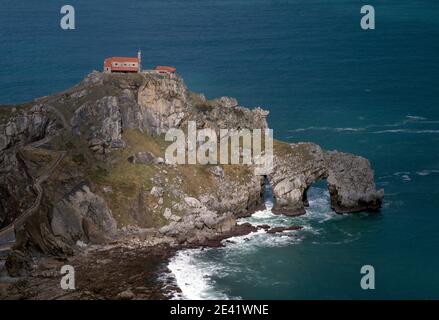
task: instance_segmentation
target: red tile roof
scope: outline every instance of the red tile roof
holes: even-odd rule
[[[164,71],[172,73],[176,72],[176,68],[175,67],[167,66],[156,66],[155,70],[158,71]]]
[[[110,57],[112,58],[108,58],[110,59],[114,62],[138,62],[138,58],[134,57]]]
[[[138,58],[128,57],[113,57],[105,59],[104,63],[106,66],[110,66],[112,62],[122,62],[120,63],[127,62],[135,62],[139,63]]]

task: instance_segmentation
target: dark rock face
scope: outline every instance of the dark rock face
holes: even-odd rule
[[[17,250],[13,250],[8,256],[6,261],[5,266],[8,271],[8,274],[13,277],[18,277],[26,275],[31,269],[32,261],[32,259],[26,254],[22,252]]]
[[[222,241],[229,238],[239,236],[244,236],[256,231],[257,231],[258,228],[253,226],[249,223],[245,223],[243,224],[237,225],[227,232],[217,235],[210,239],[208,239],[201,243],[201,245],[209,247],[221,247],[223,246]]]
[[[124,142],[122,138],[122,123],[120,110],[118,104],[118,98],[113,96],[107,96],[93,103],[87,102],[78,108],[74,113],[74,115],[71,121],[72,130],[78,135],[84,134],[80,130],[85,128],[90,149],[97,153],[104,154],[115,148],[121,148],[124,146]]]
[[[15,230],[16,241],[13,249],[28,255],[35,253],[41,253],[49,255],[60,256],[72,255],[73,251],[71,247],[59,238],[54,235],[50,228],[50,218],[52,206],[49,200],[46,196],[43,196],[42,202],[36,214],[32,215],[25,221],[23,225],[17,226]]]
[[[77,241],[98,243],[110,238],[114,235],[117,229],[116,223],[104,200],[99,196],[90,191],[88,185],[84,185],[68,195],[56,204],[53,209],[52,219],[50,223],[51,228],[54,235],[63,239],[63,241],[71,245],[75,245]]]
[[[27,143],[41,139],[50,132],[50,121],[47,115],[46,109],[41,105],[36,104],[28,112],[22,110],[13,112],[7,123],[3,124],[0,124],[0,151],[5,150],[16,144],[23,143]]]
[[[368,160],[364,158],[341,152],[332,151],[325,154],[328,173],[327,179],[328,187],[331,197],[331,206],[337,213],[364,211],[376,211],[380,209],[384,195],[384,189],[376,190],[374,179],[374,173]]]
[[[7,226],[17,218],[21,211],[25,209],[35,196],[34,191],[30,188],[23,188],[22,186],[31,185],[32,181],[31,177],[27,173],[26,168],[18,156],[13,150],[9,150],[0,155],[0,160],[2,156],[4,161],[0,161],[0,165],[4,166],[2,171],[0,171],[0,228]]]
[[[31,187],[32,180],[25,162],[19,151],[19,146],[33,142],[53,134],[56,128],[56,123],[49,119],[46,107],[37,103],[35,106],[24,110],[22,109],[17,110],[14,108],[9,118],[5,124],[0,124],[0,228],[10,224],[19,215],[20,211],[25,210],[35,195]]]
[[[53,205],[45,195],[37,213],[29,217],[22,226],[16,227],[16,242],[5,266],[11,276],[20,276],[26,273],[30,266],[30,254],[37,252],[54,256],[69,256],[75,253],[73,249],[79,240],[84,243],[104,243],[113,237],[117,231],[116,223],[104,200],[92,192],[87,185],[82,185]]]

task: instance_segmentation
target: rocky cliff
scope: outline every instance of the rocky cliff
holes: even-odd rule
[[[379,211],[384,194],[384,190],[376,190],[374,182],[374,173],[367,159],[350,154],[333,151],[325,151],[317,145],[309,143],[288,144],[277,142],[274,147],[274,169],[269,176],[275,198],[274,213],[289,215],[300,215],[305,213],[305,206],[307,206],[306,191],[313,183],[319,180],[326,180],[331,198],[331,207],[338,213],[365,211]]]
[[[151,237],[172,239],[177,244],[202,244],[222,233],[229,233],[235,226],[235,218],[250,214],[263,205],[264,177],[255,175],[252,167],[241,165],[167,165],[163,158],[167,145],[164,135],[169,128],[186,128],[189,121],[195,121],[198,128],[213,128],[262,129],[267,127],[267,111],[260,108],[251,109],[240,107],[235,99],[226,97],[208,101],[203,95],[189,91],[180,77],[174,75],[144,74],[107,74],[93,72],[80,83],[67,91],[18,106],[0,106],[0,227],[12,226],[15,230],[16,240],[10,261],[22,260],[21,265],[26,264],[25,256],[39,254],[63,255],[71,254],[84,244],[106,242],[134,229],[147,230]],[[288,144],[276,141],[274,149],[274,169],[268,178],[273,187],[276,202],[274,212],[289,215],[303,214],[306,203],[306,190],[316,180],[327,179],[332,206],[338,212],[350,212],[366,210],[379,210],[384,193],[375,189],[372,170],[367,159],[344,153],[323,151],[319,146],[310,143]]]

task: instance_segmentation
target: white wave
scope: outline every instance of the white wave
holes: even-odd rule
[[[416,172],[417,175],[422,176],[427,176],[431,174],[434,174],[439,173],[439,170],[424,170]]]
[[[319,223],[323,223],[329,220],[334,219],[339,219],[343,217],[335,213],[330,207],[330,197],[328,189],[316,188],[311,188],[308,192],[309,206],[306,210],[306,215],[300,217],[305,221],[310,222],[315,221]]]
[[[308,128],[297,128],[299,129],[295,129],[287,130],[290,132],[301,132],[309,130]]]
[[[419,120],[427,120],[427,118],[420,116],[415,116],[407,115],[406,117],[407,119],[416,121]]]
[[[408,182],[411,181],[411,176],[410,178],[411,172],[407,171],[403,171],[401,172],[397,172],[393,173],[393,176],[400,177],[404,182]]]
[[[405,119],[404,124],[410,123],[429,124],[438,124],[439,122],[439,120],[431,120],[425,117],[421,116],[413,116],[410,115],[406,116],[406,121]]]
[[[402,179],[407,182],[412,180],[410,176],[415,174],[419,176],[426,176],[439,173],[439,170],[437,169],[429,169],[431,170],[426,169],[425,170],[417,171],[412,174],[411,172],[407,171],[396,172],[391,175],[402,178]],[[389,175],[386,176],[380,177],[380,179],[384,179],[392,177]]]
[[[260,229],[258,231],[245,236],[233,237],[224,241],[225,247],[221,248],[226,254],[231,255],[236,255],[248,254],[252,252],[256,252],[260,248],[280,247],[295,244],[301,241],[301,237],[297,236],[298,231],[286,231],[278,233],[272,234],[267,233],[265,230]]]
[[[336,133],[337,132],[350,131],[356,132],[357,131],[363,131],[366,129],[364,128],[352,128],[348,127],[346,128],[335,128]]]
[[[173,288],[176,284],[176,279],[175,275],[171,272],[162,272],[158,277],[158,281],[160,281],[161,282],[166,293],[165,293],[169,300],[180,300],[184,299],[184,298],[183,294],[179,291],[173,290]]]
[[[393,173],[394,176],[408,175],[412,173],[409,171],[401,171]]]
[[[430,120],[426,117],[414,115],[407,115],[404,119],[399,122],[392,123],[388,124],[372,124],[367,126],[361,127],[340,127],[318,126],[313,126],[288,130],[290,132],[320,131],[345,132],[364,132],[377,134],[392,133],[402,133],[425,134],[432,134],[439,133],[439,130],[435,129],[415,129],[403,128],[408,125],[413,124],[438,124],[439,120]],[[384,129],[386,128],[396,128],[394,129]],[[377,131],[371,131],[375,129]],[[288,138],[293,138],[292,136]]]
[[[255,226],[266,224],[272,227],[283,226],[287,226],[291,225],[291,218],[281,215],[276,215],[272,213],[271,209],[266,209],[268,210],[264,210],[256,212],[251,216],[246,218],[240,219],[237,224],[249,223]]]
[[[283,226],[300,225],[304,227],[313,222],[321,223],[332,219],[342,217],[330,209],[330,197],[327,189],[312,187],[308,190],[309,207],[305,208],[306,214],[294,217],[289,217],[282,215],[275,215],[269,210],[258,211],[250,217],[243,219],[240,223],[248,222],[254,225],[268,224],[272,227]]]
[[[240,260],[243,255],[251,255],[257,253],[260,248],[282,247],[298,244],[309,234],[320,235],[320,229],[315,227],[312,222],[322,223],[330,219],[342,217],[331,211],[329,207],[329,192],[325,189],[311,187],[308,194],[310,207],[306,209],[306,214],[299,217],[288,217],[281,215],[274,215],[271,210],[272,202],[266,201],[266,209],[254,213],[251,217],[240,219],[239,224],[247,222],[256,225],[266,224],[271,227],[280,226],[302,225],[302,230],[291,230],[273,234],[267,233],[265,229],[260,229],[247,235],[234,237],[222,241],[224,247],[207,249],[191,249],[180,251],[170,260],[168,267],[175,279],[176,283],[181,290],[182,294],[174,294],[173,299],[235,299],[240,297],[231,297],[225,292],[219,291],[214,278],[221,278],[239,271],[244,267],[239,263],[235,265],[231,262]],[[216,261],[206,258],[206,253],[220,253],[221,259]]]
[[[211,278],[213,274],[218,275],[221,271],[221,266],[214,263],[204,262],[196,257],[201,253],[201,249],[190,249],[186,250],[180,251],[169,261],[168,267],[174,276],[178,286],[181,290],[183,294],[174,296],[175,299],[190,299],[194,300],[217,299],[231,299],[228,295],[219,291],[213,287],[214,284]]]
[[[421,130],[409,129],[391,129],[387,130],[383,130],[371,132],[375,134],[392,133],[404,133],[423,134],[434,134],[439,133],[439,130],[435,130],[425,129]]]
[[[240,297],[232,297],[224,292],[219,291],[212,276],[221,277],[236,271],[229,265],[222,264],[215,261],[205,261],[202,255],[211,250],[217,250],[222,251],[227,260],[232,261],[234,256],[240,256],[244,254],[252,254],[262,247],[278,247],[291,245],[300,242],[302,238],[293,236],[293,231],[276,234],[268,234],[262,229],[245,236],[233,237],[223,241],[224,247],[220,248],[204,249],[190,249],[179,251],[170,261],[167,268],[171,271],[176,283],[181,290],[181,294],[175,292],[171,299],[177,300],[182,299],[205,300],[228,299],[240,299]],[[237,266],[238,270],[241,267]]]
[[[371,132],[375,134],[386,133],[392,133],[407,132],[407,129],[389,129],[387,130],[383,130],[377,131]]]
[[[290,132],[294,132],[313,131],[326,131],[345,132],[352,132],[363,131],[367,128],[362,127],[358,128],[346,127],[317,127],[311,126],[313,127],[302,128],[287,130]]]
[[[313,126],[302,128],[287,130],[290,132],[317,131],[328,131],[341,132],[346,131],[357,132],[366,131],[370,129],[377,128],[399,127],[404,125],[410,122],[413,122],[406,119],[404,120],[399,122],[387,124],[373,124],[361,127],[356,128],[350,127],[333,127],[323,126],[319,127]]]

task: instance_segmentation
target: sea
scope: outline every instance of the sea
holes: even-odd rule
[[[302,217],[274,216],[270,211],[272,200],[269,190],[266,195],[267,209],[238,222],[276,226],[303,225],[303,230],[272,234],[259,231],[244,237],[232,238],[221,248],[187,250],[178,252],[169,263],[173,278],[182,291],[174,299],[439,299],[439,1],[435,0],[215,0],[114,0],[98,1],[94,0],[50,1],[2,0],[0,6],[0,104],[20,103],[66,89],[77,83],[94,69],[101,70],[104,57],[134,55],[141,48],[144,68],[160,65],[174,65],[191,90],[204,93],[209,98],[226,95],[236,97],[242,106],[262,107],[270,111],[268,120],[276,138],[291,142],[312,141],[327,149],[354,153],[368,158],[374,168],[377,187],[385,189],[385,201],[379,214],[363,213],[340,215],[332,212],[324,180],[309,189],[310,206]],[[75,30],[64,30],[60,27],[61,7],[68,4],[75,8]],[[361,7],[367,3],[375,8],[375,29],[363,30],[360,25]],[[373,266],[374,289],[363,289],[361,283],[363,266]]]

